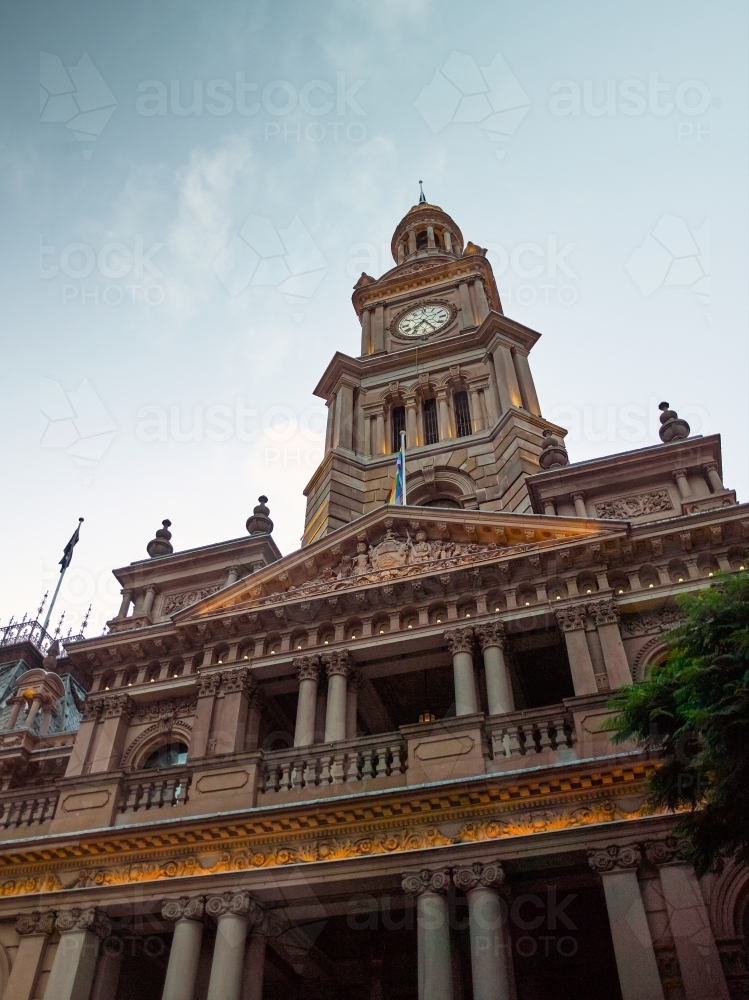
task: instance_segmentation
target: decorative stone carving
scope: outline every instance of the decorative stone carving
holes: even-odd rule
[[[220,588],[216,586],[199,589],[195,589],[175,594],[168,595],[165,599],[162,610],[165,615],[174,613],[184,608],[196,603],[217,592]]]
[[[434,870],[423,869],[417,872],[403,874],[402,884],[403,891],[411,895],[419,895],[425,892],[447,893],[452,882],[450,868],[442,868]]]
[[[602,873],[618,869],[636,869],[642,861],[642,854],[638,845],[623,846],[617,845],[612,845],[604,849],[588,849],[588,863],[594,872]]]
[[[660,418],[661,427],[659,429],[659,436],[664,443],[687,438],[690,432],[690,426],[685,420],[678,418],[677,412],[670,409],[668,402],[661,402],[658,407],[662,412]]]
[[[643,846],[647,860],[654,865],[659,865],[686,859],[689,844],[686,839],[678,840],[673,837],[668,837],[661,840],[646,841]]]
[[[201,676],[198,681],[198,697],[213,697],[218,693],[223,675],[221,671]]]
[[[347,678],[352,671],[352,664],[348,650],[345,649],[323,654],[321,658],[326,670],[327,676],[341,675]]]
[[[262,918],[263,911],[260,905],[253,900],[248,892],[244,891],[236,893],[228,891],[222,894],[208,898],[205,909],[207,913],[217,919],[227,914],[232,914],[247,917],[253,922]]]
[[[136,708],[135,704],[127,694],[116,694],[107,696],[102,699],[102,717],[106,719],[123,717],[128,720],[132,717],[135,712]]]
[[[496,861],[486,864],[475,862],[469,866],[457,866],[453,868],[452,879],[455,887],[467,892],[480,886],[485,887],[498,888],[504,880],[504,871],[500,862]]]
[[[19,915],[16,921],[16,930],[19,935],[44,934],[54,934],[56,914],[54,911],[33,911],[32,913]]]
[[[89,697],[83,703],[81,707],[81,722],[95,721],[99,719],[103,709],[103,698],[96,699]]]
[[[150,541],[147,546],[148,555],[152,558],[154,558],[174,553],[170,540],[172,536],[168,529],[171,525],[171,521],[167,519],[162,521],[162,527],[155,532],[155,538]]]
[[[295,657],[292,661],[292,665],[296,671],[298,681],[309,680],[319,681],[320,659],[319,655],[307,655],[305,656]]]
[[[467,627],[452,629],[445,631],[444,635],[450,654],[453,655],[460,652],[464,652],[473,653],[475,634],[473,627]]]
[[[138,722],[159,721],[164,714],[168,713],[174,718],[193,716],[197,706],[197,694],[178,698],[163,699],[143,705],[137,707],[136,717]]]
[[[251,696],[257,686],[257,680],[249,667],[239,667],[222,672],[223,688],[225,694],[241,692]]]
[[[684,618],[681,612],[675,607],[654,612],[622,617],[621,627],[624,637],[631,637],[652,634],[660,634],[683,623]]]
[[[181,919],[192,920],[198,922],[203,919],[205,907],[205,897],[201,896],[195,897],[182,896],[177,900],[170,900],[163,903],[162,908],[162,915],[165,920],[174,922]]]
[[[593,503],[597,518],[626,519],[642,515],[673,510],[674,506],[668,489],[664,488]]]
[[[543,432],[544,442],[539,458],[539,464],[543,470],[562,467],[569,464],[569,458],[566,449],[562,440],[556,437],[550,428],[546,428]]]
[[[176,720],[170,712],[161,713],[165,718],[159,717],[159,721],[140,733],[124,752],[119,766],[127,771],[131,770],[133,761],[140,756],[140,748],[150,742],[154,736],[168,732],[172,734],[174,739],[179,739],[189,745],[193,727],[183,720]]]
[[[574,605],[574,606],[558,609],[554,609],[555,616],[560,630],[564,632],[582,629],[584,629],[586,624],[587,610],[587,605]]]
[[[587,612],[593,619],[596,627],[609,624],[617,624],[621,621],[619,611],[614,601],[610,600],[600,600],[587,604]]]
[[[482,651],[488,647],[495,646],[505,650],[507,640],[506,637],[506,628],[503,622],[498,621],[487,623],[474,626],[474,632]]]
[[[56,928],[61,934],[77,930],[87,930],[103,939],[111,934],[111,924],[107,917],[94,907],[82,909],[76,908],[58,913],[55,923]]]
[[[253,508],[253,515],[249,517],[246,523],[246,529],[251,536],[272,533],[274,525],[269,515],[270,511],[266,505],[268,500],[267,496],[262,495],[258,498],[259,504]]]

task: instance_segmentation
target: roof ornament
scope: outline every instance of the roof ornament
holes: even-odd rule
[[[418,204],[426,204],[427,202],[425,195],[423,191],[423,181],[419,179],[420,190],[420,194]]]
[[[669,409],[669,403],[664,401],[659,404],[659,408],[662,412],[660,419],[661,426],[659,429],[659,436],[664,443],[685,439],[690,435],[690,426],[687,421],[679,418],[676,411]]]
[[[542,469],[546,470],[565,466],[569,464],[569,460],[565,445],[561,439],[556,436],[550,428],[546,428],[543,432],[544,442],[539,458],[539,463]]]
[[[269,516],[270,511],[266,505],[268,500],[267,496],[261,495],[259,498],[259,504],[253,508],[253,515],[249,517],[246,523],[247,532],[252,536],[271,533],[274,526],[273,522]]]
[[[147,553],[151,558],[155,558],[174,553],[173,547],[170,542],[172,536],[168,529],[171,525],[171,521],[167,519],[162,521],[163,528],[158,529],[155,533],[155,537],[147,544]]]

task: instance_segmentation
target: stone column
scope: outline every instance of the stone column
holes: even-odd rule
[[[472,329],[476,326],[471,303],[468,283],[464,281],[459,284],[459,296],[460,306],[458,319],[459,329],[462,331]]]
[[[637,868],[641,861],[641,852],[637,846],[622,847],[613,845],[606,849],[592,849],[588,851],[589,863],[593,871],[601,874],[623,1000],[664,1000],[664,993],[637,876]]]
[[[539,417],[541,413],[527,354],[515,349],[512,353],[524,407],[529,412]]]
[[[100,719],[100,730],[90,765],[91,773],[110,771],[118,765],[124,749],[130,721],[135,711],[135,704],[127,694],[106,695],[102,700],[102,709]]]
[[[50,911],[46,912],[35,911],[29,914],[19,915],[16,921],[16,930],[21,938],[3,996],[3,1000],[31,1000],[36,994],[37,983],[43,967],[44,958],[48,942],[55,929],[55,913]]]
[[[86,909],[73,909],[59,913],[55,922],[60,938],[44,995],[44,1000],[89,1000],[96,965],[100,939],[108,935],[110,928],[108,920],[93,907]]]
[[[679,490],[680,496],[683,499],[689,499],[693,498],[693,494],[687,479],[687,469],[678,469],[673,472],[673,478]]]
[[[416,897],[418,972],[418,1000],[453,1000],[453,991],[448,904],[446,897],[451,882],[449,869],[445,868],[432,871],[424,870],[404,875],[402,885],[404,891]]]
[[[475,626],[475,635],[482,649],[484,661],[488,703],[488,711],[490,715],[506,713],[514,711],[514,701],[509,671],[505,659],[506,641],[506,629],[501,621]]]
[[[358,692],[362,684],[360,672],[352,670],[351,674],[348,680],[346,710],[346,739],[356,739],[357,731],[358,707]]]
[[[216,696],[220,686],[222,675],[220,671],[201,676],[198,680],[198,700],[189,749],[188,760],[205,756],[210,735]]]
[[[108,950],[105,944],[97,967],[92,990],[90,1000],[114,1000],[117,993],[123,957],[122,951],[117,952]],[[119,945],[123,945],[122,940]]]
[[[372,353],[373,349],[371,341],[371,311],[365,307],[361,314],[362,338],[362,346],[361,351],[363,357]]]
[[[490,309],[483,281],[479,277],[473,281],[473,289],[477,312],[477,316],[479,324],[489,315]]]
[[[478,711],[473,662],[474,632],[472,626],[445,631],[444,636],[453,660],[456,712],[456,716],[473,714]]]
[[[415,396],[408,396],[406,399],[406,438],[407,448],[413,448],[417,447],[417,405]]]
[[[142,614],[148,616],[152,609],[155,597],[158,591],[154,585],[149,585],[145,591],[145,596],[142,609]]]
[[[174,930],[162,1000],[194,1000],[194,994],[203,934],[204,897],[181,897],[180,899],[166,902],[162,907],[162,916],[167,920],[174,922]]]
[[[522,399],[510,348],[503,343],[499,343],[493,350],[493,356],[501,409],[503,413],[514,406],[520,408],[522,404]]]
[[[7,728],[9,731],[14,729],[17,723],[21,711],[24,706],[25,702],[22,696],[18,695],[13,699],[13,707],[7,724]]]
[[[326,427],[325,451],[326,455],[332,449],[333,445],[335,418],[335,395],[325,402],[328,408],[328,413]]]
[[[227,575],[227,577],[225,586],[230,586],[237,582],[239,578],[239,567],[235,566],[230,566]]]
[[[649,861],[658,866],[669,925],[677,956],[686,1000],[729,1000],[729,993],[701,890],[691,866],[680,863],[680,846],[673,837],[662,841],[644,843],[645,851]]]
[[[456,887],[465,891],[468,900],[473,990],[473,1000],[514,1000],[515,996],[511,957],[498,889],[504,878],[504,873],[500,862],[483,863],[476,862],[469,866],[461,866],[453,869],[452,878]]]
[[[717,463],[711,463],[703,467],[709,485],[713,492],[722,492],[725,488],[718,470]]]
[[[545,500],[544,503],[544,514],[553,516],[556,515],[556,510],[554,502],[551,500]]]
[[[263,994],[264,967],[267,937],[262,931],[262,924],[251,935],[249,945],[246,951],[244,962],[243,985],[241,1000],[262,1000]]]
[[[122,601],[116,617],[119,619],[126,618],[132,601],[132,591],[128,589],[121,590]]]
[[[24,728],[28,729],[32,729],[33,725],[42,703],[42,698],[41,694],[35,694],[32,700],[32,704],[24,721]]]
[[[554,610],[559,628],[564,634],[575,695],[595,694],[598,690],[594,670],[585,634],[586,616],[586,605],[577,605]]]
[[[588,604],[587,609],[597,627],[610,689],[613,691],[620,687],[632,684],[632,675],[623,645],[620,629],[620,615],[616,604],[611,600],[601,600]]]
[[[372,337],[373,353],[383,352],[385,348],[384,337],[384,307],[381,303],[375,306],[372,327]]]
[[[351,670],[351,663],[348,650],[341,650],[322,655],[322,662],[325,666],[328,679],[328,689],[324,739],[325,743],[338,741],[346,738],[347,683]]]
[[[474,433],[478,432],[484,429],[484,425],[480,395],[479,389],[475,386],[470,386],[469,389],[471,401],[471,414]]]
[[[376,414],[375,421],[376,426],[375,439],[375,443],[373,447],[373,453],[378,456],[385,453],[385,433],[384,412],[382,409]]]
[[[440,441],[449,439],[450,433],[448,398],[447,389],[443,387],[439,387],[436,392],[438,415],[438,432]]]
[[[350,384],[344,383],[339,388],[337,394],[334,442],[335,446],[348,450],[353,450],[353,388]]]
[[[206,912],[217,919],[217,931],[210,977],[207,1000],[240,1000],[242,985],[242,978],[248,921],[257,919],[261,914],[260,907],[252,900],[247,892],[226,892],[221,895],[209,898],[206,903]]]
[[[295,732],[294,739],[294,746],[308,746],[314,744],[320,658],[315,655],[295,657],[292,662],[297,674],[299,685]]]
[[[579,492],[573,494],[573,500],[575,508],[575,513],[577,517],[587,518],[588,514],[586,508],[584,494]]]

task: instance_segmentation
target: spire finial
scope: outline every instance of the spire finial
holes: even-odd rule
[[[423,181],[419,180],[420,189],[420,193],[419,200],[418,204],[426,204],[426,198],[423,191]]]

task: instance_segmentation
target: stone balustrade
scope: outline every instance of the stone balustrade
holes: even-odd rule
[[[493,761],[515,758],[519,765],[521,760],[527,765],[534,756],[545,751],[557,752],[572,749],[577,742],[572,714],[562,704],[524,711],[510,713],[494,720],[490,719],[486,721],[486,732]]]
[[[125,787],[120,806],[120,812],[131,812],[176,806],[186,803],[192,775],[188,769],[180,768],[169,768],[154,772],[145,772],[128,780]]]
[[[0,797],[0,829],[6,829],[37,825],[46,823],[52,819],[58,802],[59,794],[55,789],[41,788],[28,791],[24,793],[19,790],[14,790],[12,794]]]
[[[260,791],[267,794],[293,792],[348,783],[380,779],[405,773],[407,765],[406,756],[406,743],[400,733],[388,733],[335,743],[334,748],[326,744],[314,746],[298,747],[266,753],[261,772]]]

